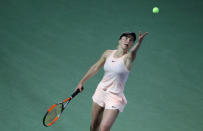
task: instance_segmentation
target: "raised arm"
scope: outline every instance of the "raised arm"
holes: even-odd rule
[[[145,32],[142,36],[141,32],[139,32],[139,36],[138,41],[134,47],[132,47],[129,53],[129,55],[131,55],[133,61],[136,57],[136,54],[141,44],[143,39],[148,33],[149,32]]]
[[[135,46],[131,48],[131,49],[127,55],[125,62],[125,64],[128,70],[129,69],[130,70],[133,64],[134,59],[135,61],[136,55],[136,54],[141,44],[143,39],[148,33],[149,32],[145,32],[142,36],[141,32],[139,32],[139,36],[138,41],[135,45]]]
[[[94,65],[90,67],[88,71],[83,77],[78,84],[75,90],[79,88],[80,90],[81,91],[82,91],[82,87],[85,81],[94,76],[101,68],[101,66],[102,68],[104,64],[108,55],[113,51],[111,50],[106,50],[101,57]]]

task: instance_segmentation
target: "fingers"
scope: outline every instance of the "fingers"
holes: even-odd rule
[[[145,32],[143,35],[143,37],[147,35],[148,33],[149,32]]]
[[[84,88],[83,85],[78,85],[75,89],[75,91],[79,89],[80,91],[81,92],[82,92]]]
[[[82,92],[82,89],[80,88],[75,88],[74,92],[75,91],[77,91],[79,89],[80,92]]]
[[[80,89],[79,87],[80,92],[82,92],[84,88],[83,85]]]
[[[145,36],[149,33],[147,32],[145,32],[142,36],[141,31],[139,31],[139,37],[143,38]]]
[[[139,36],[141,36],[141,31],[139,31]]]

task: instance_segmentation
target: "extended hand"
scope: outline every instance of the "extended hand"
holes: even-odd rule
[[[149,32],[146,32],[142,35],[140,31],[139,30],[139,35],[138,42],[140,42],[141,43],[143,39],[148,33]]]
[[[78,88],[79,89],[81,93],[83,90],[83,84],[81,83],[79,83],[75,89],[75,92]]]

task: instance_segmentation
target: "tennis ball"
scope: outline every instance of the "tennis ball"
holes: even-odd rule
[[[158,7],[154,7],[152,11],[155,15],[156,14],[159,13],[159,8]]]

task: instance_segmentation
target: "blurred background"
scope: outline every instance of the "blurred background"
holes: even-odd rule
[[[0,115],[0,126],[2,131],[53,131],[57,130],[64,131],[88,131],[91,120],[91,112],[92,96],[96,87],[103,75],[103,69],[96,75],[85,83],[85,90],[74,99],[70,104],[70,108],[64,111],[63,116],[51,127],[47,128],[42,125],[42,119],[46,111],[51,105],[64,99],[70,95],[82,77],[88,70],[101,56],[106,49],[117,49],[119,35],[123,32],[129,31],[136,32],[150,32],[143,41],[126,85],[125,93],[128,103],[123,113],[120,113],[118,118],[113,126],[112,131],[203,131],[203,84],[202,80],[203,74],[203,42],[202,38],[203,22],[203,1],[199,0],[163,0],[85,0],[6,0],[0,0],[0,98],[1,102]],[[161,11],[157,14],[152,14],[152,8],[157,5]]]

